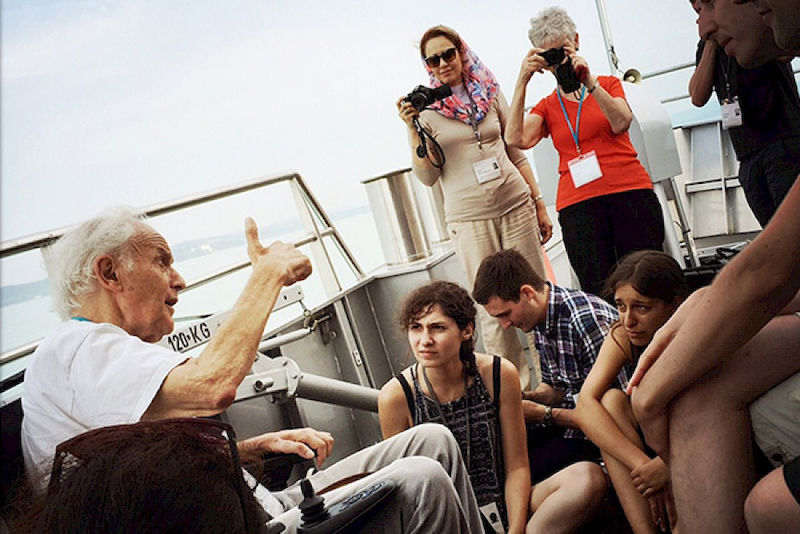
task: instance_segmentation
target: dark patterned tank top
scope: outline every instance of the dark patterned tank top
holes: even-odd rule
[[[429,422],[443,423],[449,428],[459,445],[465,464],[469,456],[467,468],[479,507],[494,502],[500,512],[503,524],[507,529],[508,525],[504,491],[505,474],[497,406],[478,373],[468,387],[465,395],[440,407],[446,421],[442,421],[436,402],[421,391],[418,379],[418,364],[411,368],[413,383],[413,399],[408,398],[410,392],[406,380],[401,374],[397,377],[404,389],[409,406],[414,424]],[[499,357],[495,356],[494,390],[499,396]],[[469,406],[470,441],[469,454],[467,454],[466,433],[467,416],[465,412]]]

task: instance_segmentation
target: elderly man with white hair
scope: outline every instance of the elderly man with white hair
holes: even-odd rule
[[[21,435],[26,468],[35,485],[46,480],[56,445],[76,435],[103,426],[177,417],[206,416],[220,413],[233,402],[237,387],[252,365],[267,319],[282,288],[307,277],[311,272],[310,260],[291,245],[277,242],[265,248],[259,241],[256,224],[250,217],[246,221],[247,251],[254,270],[229,316],[200,355],[193,359],[152,344],[173,330],[174,307],[185,282],[173,266],[172,251],[164,238],[128,208],[117,208],[84,223],[64,235],[49,251],[48,265],[55,305],[65,322],[39,345],[27,369],[22,399],[24,414]],[[374,473],[329,495],[329,503],[345,497],[373,482],[390,477],[398,486],[370,521],[384,532],[472,532],[480,528],[479,511],[453,436],[441,425],[426,425],[363,450],[310,477],[316,490],[357,473]],[[320,464],[330,453],[334,439],[329,433],[306,428],[269,433],[239,442],[241,451],[295,453],[310,460],[315,454]],[[292,533],[299,521],[300,488],[292,487],[283,492],[270,493],[258,485],[256,495],[268,514],[282,521]]]

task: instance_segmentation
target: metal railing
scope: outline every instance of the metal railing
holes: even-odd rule
[[[304,223],[305,235],[293,242],[295,248],[307,245],[318,246],[321,253],[318,257],[324,257],[328,263],[321,269],[329,274],[327,279],[334,280],[338,287],[334,290],[342,290],[330,254],[323,238],[330,237],[354,275],[359,279],[364,279],[364,272],[328,216],[298,173],[290,173],[275,176],[263,177],[149,206],[142,209],[141,213],[148,217],[161,216],[229,197],[282,183],[288,182],[294,194],[298,214]],[[0,244],[0,259],[45,247],[53,243],[74,226],[69,226],[32,235]],[[249,260],[244,260],[189,281],[181,293],[189,291],[242,270],[250,265]],[[41,341],[39,339],[5,352],[0,357],[0,366],[33,353]]]
[[[653,71],[641,74],[641,79],[644,80],[668,74],[690,68],[694,69],[696,65],[694,62],[687,62],[663,69]],[[688,92],[680,94],[671,97],[667,97],[660,100],[662,104],[665,104],[691,98]],[[797,75],[800,71],[800,66],[792,70],[793,74]]]

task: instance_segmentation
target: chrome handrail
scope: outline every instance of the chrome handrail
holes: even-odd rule
[[[322,222],[322,227],[315,232],[306,234],[292,244],[297,248],[317,241],[326,252],[325,256],[331,269],[335,269],[322,239],[330,236],[347,261],[349,267],[360,280],[364,278],[364,272],[327,214],[306,185],[301,175],[295,172],[284,174],[262,177],[196,194],[186,196],[176,199],[151,205],[141,210],[146,217],[153,217],[163,215],[257,189],[285,182],[294,182],[302,193],[303,201],[308,209]],[[0,244],[0,259],[48,246],[76,226],[72,225],[32,235]],[[212,282],[248,267],[251,261],[245,260],[223,268],[188,282],[182,293]],[[0,354],[0,366],[33,353],[43,339],[39,339]]]
[[[694,68],[696,66],[694,62],[689,62],[643,74],[641,77],[644,80],[690,68]],[[683,94],[667,97],[660,100],[661,104],[665,104],[690,98],[689,93],[683,93]],[[793,74],[800,73],[800,67],[792,69]]]
[[[227,197],[283,182],[295,180],[304,185],[302,177],[296,173],[284,174],[257,178],[236,184],[222,187],[164,202],[153,204],[140,210],[146,217],[155,217]],[[46,246],[59,238],[67,231],[77,226],[71,225],[52,230],[30,235],[19,239],[7,241],[0,244],[0,259]]]

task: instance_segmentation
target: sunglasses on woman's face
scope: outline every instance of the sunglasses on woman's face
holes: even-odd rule
[[[457,51],[455,47],[452,47],[445,50],[440,54],[436,54],[426,57],[425,61],[428,66],[432,68],[437,68],[440,64],[440,60],[443,60],[447,63],[451,62],[456,56]]]

